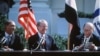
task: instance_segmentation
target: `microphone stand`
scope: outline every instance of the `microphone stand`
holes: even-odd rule
[[[4,47],[3,46],[3,43],[4,45],[7,40],[4,36],[0,41],[0,46],[1,44],[0,48]]]
[[[42,37],[37,47],[34,49],[31,48],[30,52],[31,50],[31,55],[33,50],[34,51],[38,50],[38,49],[43,41],[45,39],[43,38]]]

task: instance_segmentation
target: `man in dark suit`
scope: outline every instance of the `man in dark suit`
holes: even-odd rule
[[[84,26],[83,28],[84,32],[83,34],[77,36],[75,40],[76,40],[75,47],[73,50],[82,51],[94,51],[98,50],[98,48],[100,45],[100,38],[94,34],[93,33],[94,29],[94,25],[90,22],[87,22]]]
[[[39,50],[44,51],[47,50],[45,51],[50,50],[58,50],[58,49],[55,43],[54,42],[53,38],[49,35],[46,34],[46,32],[48,28],[48,24],[46,20],[40,20],[37,24],[38,33],[37,33],[34,35],[30,37],[29,36],[28,42],[30,51],[31,50]]]
[[[19,36],[14,33],[14,32],[16,28],[15,22],[11,20],[7,20],[5,24],[5,31],[1,32],[0,35],[0,42],[1,50],[8,51],[18,50],[22,50],[23,49],[23,45]]]

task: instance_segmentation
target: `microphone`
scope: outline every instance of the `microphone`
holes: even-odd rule
[[[45,38],[41,38],[41,39],[36,48],[32,50],[32,48],[31,48],[30,52],[32,55],[32,51],[37,51],[44,39]],[[33,44],[32,46],[34,46]]]
[[[3,37],[0,42],[1,44],[5,44],[5,43],[7,40],[7,38]]]
[[[85,51],[86,49],[86,43],[87,39],[85,38],[82,44],[79,46],[74,47],[72,51],[79,51],[77,50]]]
[[[44,39],[45,38],[41,38],[41,39],[38,45],[34,50],[35,51],[39,48]]]
[[[1,37],[0,44],[0,48],[4,47],[3,46],[3,44],[5,44],[7,40],[4,36],[2,39]]]

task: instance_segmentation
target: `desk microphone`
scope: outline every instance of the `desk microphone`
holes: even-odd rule
[[[41,43],[43,42],[44,38],[41,38],[41,40],[39,41],[39,43],[38,43],[37,47],[35,49],[33,49],[35,51],[38,50],[39,47],[40,47]],[[34,46],[34,45],[31,45]],[[32,49],[31,50],[32,50]]]
[[[40,42],[39,43],[35,49],[32,49],[31,47],[31,53],[32,55],[32,51],[37,51],[44,39],[45,38],[41,38]],[[33,44],[32,46],[34,46]]]
[[[5,44],[5,43],[7,40],[7,38],[3,37],[0,41],[1,44]]]

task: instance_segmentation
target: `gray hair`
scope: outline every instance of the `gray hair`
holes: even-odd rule
[[[94,31],[95,29],[95,27],[93,23],[91,22],[87,22],[84,24],[84,28],[86,25],[90,26]]]
[[[40,26],[41,23],[46,23],[48,26],[48,22],[44,19],[42,19],[37,22],[37,26]]]

